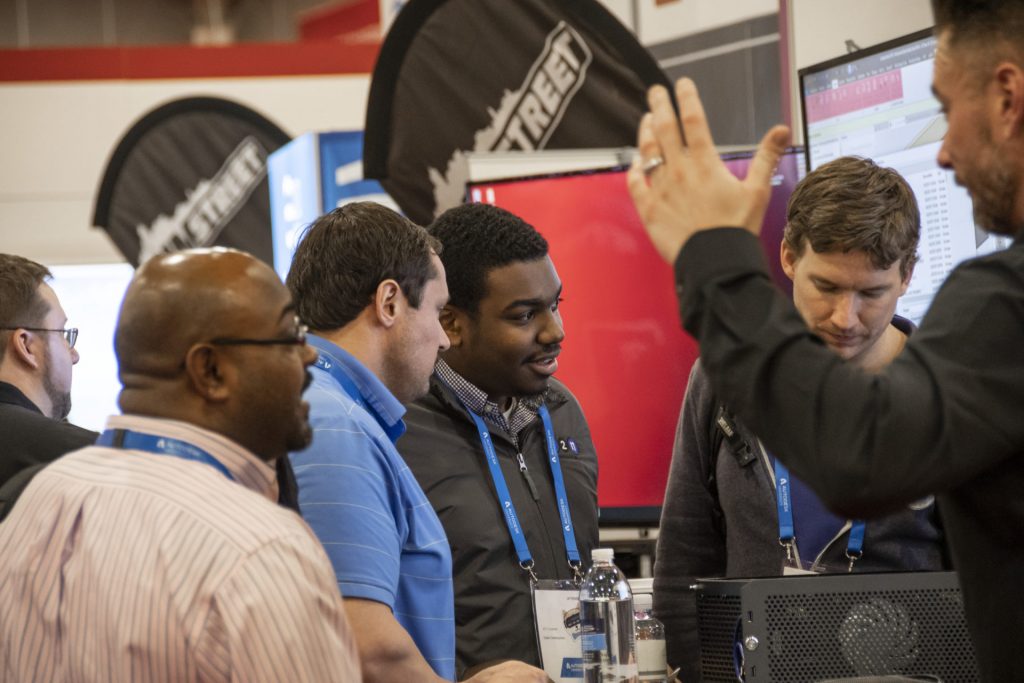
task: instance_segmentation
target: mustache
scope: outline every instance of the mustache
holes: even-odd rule
[[[528,360],[532,361],[540,359],[545,359],[554,356],[560,355],[562,348],[560,343],[556,343],[542,348],[542,350],[530,356]]]
[[[304,371],[305,379],[303,385],[303,392],[305,392],[313,381],[313,377],[310,371],[308,369]]]

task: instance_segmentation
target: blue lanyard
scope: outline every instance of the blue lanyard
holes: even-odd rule
[[[776,495],[779,529],[779,542],[787,547],[788,553],[795,540],[795,528],[792,504],[791,487],[791,479],[788,469],[779,459],[775,458]],[[852,571],[853,561],[862,556],[866,524],[863,520],[853,520],[850,528],[846,555],[851,560],[850,567]]]
[[[226,466],[206,451],[187,442],[172,438],[119,429],[109,429],[104,431],[96,441],[97,445],[109,447],[144,451],[160,455],[166,455],[182,459],[200,462],[215,468],[231,481],[235,479]]]
[[[344,371],[338,363],[322,354],[318,354],[316,366],[325,371],[340,384],[347,395],[365,410],[370,411],[361,392],[351,378]]]
[[[486,459],[515,549],[521,567],[530,572],[532,579],[537,580],[532,570],[534,563],[515,509],[488,429],[482,417],[467,408],[466,409],[477,428]],[[552,474],[565,545],[569,563],[577,572],[581,563],[569,509],[568,499],[565,487],[549,412],[543,403],[539,410],[544,429],[548,459]]]

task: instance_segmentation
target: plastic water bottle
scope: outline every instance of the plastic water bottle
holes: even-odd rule
[[[664,625],[652,615],[653,599],[651,594],[641,593],[634,596],[634,613],[636,633],[636,651],[639,668],[639,681],[653,681],[662,682],[666,679],[667,669],[665,632]]]
[[[593,563],[584,577],[580,592],[580,615],[584,681],[588,683],[634,683],[638,681],[638,667],[636,659],[633,602],[630,587],[623,574],[613,563],[614,553],[612,549],[601,548],[592,550]]]

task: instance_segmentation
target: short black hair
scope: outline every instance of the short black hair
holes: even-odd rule
[[[440,245],[427,231],[391,209],[373,202],[352,202],[320,217],[306,229],[295,252],[286,282],[294,300],[299,317],[316,332],[338,329],[353,321],[371,301],[380,283],[388,279],[395,280],[412,306],[418,309],[426,282],[438,276],[430,255],[440,252]]]
[[[39,294],[39,288],[42,283],[53,276],[45,266],[18,255],[0,254],[0,327],[22,327],[37,326],[49,311],[49,306]],[[0,330],[0,361],[4,357],[11,330]]]
[[[1018,0],[932,0],[936,34],[946,33],[950,47],[964,43],[969,46],[968,55],[980,65],[991,65],[995,60],[1014,59],[1019,63],[1024,57],[1024,4]]]
[[[475,314],[481,301],[486,295],[486,278],[489,271],[512,263],[536,261],[548,255],[548,243],[534,227],[508,211],[488,204],[472,203],[458,206],[443,212],[428,229],[431,235],[440,241],[444,248],[441,259],[446,271],[449,294],[449,303],[471,314]]]

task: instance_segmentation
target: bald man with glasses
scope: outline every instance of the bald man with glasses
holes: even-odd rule
[[[45,266],[16,255],[0,254],[0,435],[0,511],[37,469],[66,453],[94,442],[98,434],[65,422],[71,407],[72,366],[80,359],[75,347],[79,329],[67,327],[67,317],[54,291],[46,282],[53,276]]]
[[[237,250],[213,249],[158,255],[139,268],[122,303],[115,338],[123,414],[110,417],[96,444],[60,458],[36,474],[0,528],[0,681],[94,680],[156,683],[186,681],[304,681],[361,681],[359,662],[331,565],[315,536],[298,515],[277,505],[279,483],[274,464],[310,444],[309,405],[301,399],[315,355],[286,288],[268,266]]]

